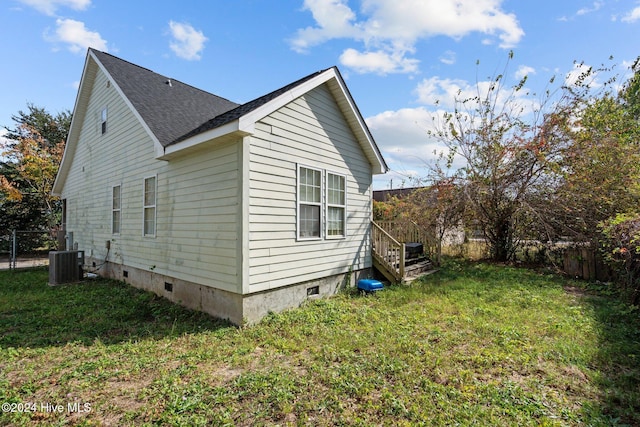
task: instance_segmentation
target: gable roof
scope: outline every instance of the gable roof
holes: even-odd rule
[[[164,76],[106,53],[91,49],[89,53],[96,57],[156,137],[161,145],[165,147],[210,119],[239,106],[239,104],[183,83],[177,80]]]
[[[53,194],[60,195],[79,139],[80,128],[86,114],[92,86],[98,71],[102,70],[154,142],[157,159],[169,160],[183,150],[203,143],[232,135],[243,136],[252,134],[256,122],[318,86],[326,84],[370,163],[374,174],[386,173],[388,168],[338,69],[334,67],[313,73],[272,92],[241,105],[139,66],[109,54],[89,48],[74,108],[71,126],[59,172],[53,187]]]
[[[285,86],[272,92],[225,112],[205,122],[201,125],[190,132],[177,139],[172,143],[177,143],[197,134],[219,127],[235,120],[249,113],[271,101],[281,95],[327,70],[323,70],[311,74]]]

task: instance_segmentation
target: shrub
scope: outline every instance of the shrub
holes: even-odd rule
[[[603,237],[601,248],[605,262],[612,268],[617,276],[617,282],[624,294],[630,298],[632,304],[637,305],[640,301],[640,214],[620,214],[600,225]]]

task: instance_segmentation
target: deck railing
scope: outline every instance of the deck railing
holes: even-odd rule
[[[435,251],[436,247],[436,241],[435,236],[425,230],[412,221],[405,220],[403,221],[376,221],[375,223],[384,230],[396,240],[401,243],[418,242],[423,244],[426,255],[431,258]]]
[[[392,276],[387,278],[393,281],[399,282],[404,278],[405,272],[405,245],[396,240],[379,225],[372,221],[372,232],[373,254],[374,262],[376,262],[382,267],[381,272],[387,276]]]

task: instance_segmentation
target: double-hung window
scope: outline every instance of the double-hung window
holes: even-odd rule
[[[121,185],[117,185],[112,187],[112,234],[119,234],[121,226]]]
[[[346,236],[346,176],[339,174],[324,171],[320,169],[298,165],[298,174],[297,239],[304,240],[341,238]]]
[[[344,175],[340,175],[328,172],[327,175],[327,238],[344,237],[346,234],[346,179]]]
[[[143,218],[144,216],[143,232],[144,236],[155,236],[156,232],[156,176],[144,178],[144,181]]]
[[[298,238],[303,239],[317,239],[321,238],[322,191],[322,174],[320,170],[307,167],[299,166],[298,171]]]

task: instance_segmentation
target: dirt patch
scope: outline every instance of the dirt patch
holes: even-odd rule
[[[587,296],[587,294],[586,290],[580,287],[572,286],[564,286],[563,288],[566,293],[573,296],[578,297],[583,297]]]

